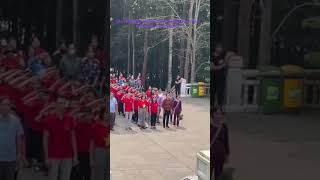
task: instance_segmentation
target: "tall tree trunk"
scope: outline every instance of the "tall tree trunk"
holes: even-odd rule
[[[192,32],[192,24],[193,14],[194,0],[189,0],[189,10],[188,15],[189,23],[188,27],[187,44],[186,57],[184,67],[184,77],[188,83],[189,81],[189,70],[191,55],[191,50]]]
[[[132,73],[134,77],[135,75],[135,67],[136,69],[135,64],[135,35],[134,28],[131,32],[132,34],[131,38],[132,36]]]
[[[128,57],[127,62],[127,75],[131,74],[130,73],[130,62],[131,64],[130,55],[131,55],[130,48],[131,50],[130,46],[131,48],[130,43],[131,28],[131,25],[128,25],[128,37],[127,44],[128,52],[127,57],[128,55],[127,59]],[[130,18],[130,10],[129,12],[129,20]]]
[[[260,40],[259,51],[259,60],[258,64],[261,65],[266,65],[270,63],[271,59],[271,55],[272,37],[271,33],[272,9],[272,1],[270,0],[259,0],[262,1],[261,6],[262,10],[261,23]]]
[[[144,59],[143,63],[142,78],[142,83],[145,87],[146,74],[148,61],[148,56],[147,58],[148,54],[148,32],[149,31],[145,30],[144,37]]]
[[[62,24],[63,10],[63,0],[57,0],[56,3],[57,3],[56,6],[56,48],[58,48],[60,39],[61,39]]]
[[[184,71],[185,57],[186,59],[185,54],[186,44],[186,40],[185,36],[181,35],[179,54],[180,69],[179,73],[180,77],[184,77]],[[186,12],[188,7],[188,3],[183,3],[183,8],[182,13],[183,11],[183,16],[181,16],[185,19],[189,18],[188,17],[188,14]]]
[[[168,79],[167,88],[168,90],[171,89],[172,79],[172,53],[173,37],[173,30],[171,27],[169,30],[169,50],[168,65]],[[173,20],[173,13],[172,11],[171,20]]]
[[[78,44],[78,35],[79,29],[78,25],[79,21],[78,20],[78,4],[79,4],[78,0],[73,0],[73,39],[74,43]]]
[[[191,83],[195,82],[196,76],[195,68],[196,66],[196,59],[197,43],[197,23],[194,23],[193,26],[193,42],[192,51],[191,68]],[[195,14],[194,19],[197,20],[198,20],[199,11],[200,11],[201,0],[195,0]]]
[[[243,57],[244,65],[247,66],[249,62],[249,56],[250,36],[250,23],[251,7],[254,0],[240,0],[239,18],[238,31],[238,46],[239,54]]]
[[[184,49],[185,45],[185,40],[181,40],[179,52],[179,56],[178,57],[180,65],[179,64],[180,69],[179,73],[180,77],[183,77],[184,67],[183,69],[184,65],[185,53]]]

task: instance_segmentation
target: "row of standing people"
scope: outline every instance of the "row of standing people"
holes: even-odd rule
[[[173,123],[173,125],[179,127],[182,114],[182,102],[180,96],[174,96],[170,93],[159,91],[150,87],[148,89],[146,92],[142,92],[134,87],[127,86],[129,85],[121,86],[115,83],[116,84],[111,84],[110,109],[110,112],[112,112],[112,128],[115,124],[116,114],[125,116],[125,130],[131,130],[130,123],[132,122],[136,124],[141,128],[146,128],[148,124],[153,129],[155,129],[157,123],[160,123],[160,115],[163,111],[163,128],[169,128],[169,121]]]
[[[76,54],[75,44],[70,44],[68,49],[64,44],[51,56],[44,49],[40,48],[40,42],[38,38],[34,37],[27,56],[22,52],[17,50],[16,41],[12,37],[7,45],[5,39],[1,39],[0,56],[0,98],[1,102],[0,109],[0,135],[1,139],[0,154],[0,177],[4,180],[13,180],[17,170],[17,162],[27,162],[27,167],[32,167],[36,170],[42,170],[47,173],[49,180],[90,179],[96,180],[105,179],[110,175],[106,171],[108,165],[107,152],[109,129],[106,113],[106,101],[103,94],[97,93],[97,84],[103,84],[100,71],[95,64],[99,64],[94,57],[96,52],[94,48],[97,39],[93,39],[88,49],[87,56],[81,60]],[[77,172],[71,176],[72,167],[79,167],[81,171],[72,171]]]

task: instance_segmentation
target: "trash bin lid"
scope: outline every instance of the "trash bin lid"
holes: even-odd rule
[[[259,66],[258,69],[260,73],[259,75],[262,76],[281,76],[282,74],[281,69],[279,67],[271,66]]]
[[[302,67],[295,65],[285,65],[281,67],[282,73],[283,71],[284,76],[289,77],[303,77],[305,73],[304,69]]]

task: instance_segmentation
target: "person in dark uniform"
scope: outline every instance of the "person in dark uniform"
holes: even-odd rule
[[[213,54],[213,58],[211,64],[211,77],[213,84],[213,102],[215,106],[216,95],[217,97],[217,103],[220,109],[222,110],[222,106],[223,106],[225,92],[226,80],[226,70],[225,53],[222,47],[223,46],[218,45],[215,49],[214,53]]]
[[[181,93],[181,77],[178,75],[175,81],[175,88],[176,96],[179,96]]]
[[[224,120],[224,116],[220,108],[215,108],[211,114],[211,126],[210,124],[211,136],[210,138],[211,142],[211,155],[210,155],[212,162],[211,177],[214,177],[214,180],[218,180],[220,179],[223,172],[224,164],[228,161],[229,153],[230,155],[229,140],[228,127]]]

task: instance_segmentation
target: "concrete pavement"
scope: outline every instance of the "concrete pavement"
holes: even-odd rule
[[[231,148],[230,164],[227,166],[236,168],[235,175],[235,180],[297,180],[320,179],[319,171],[320,165],[320,158],[319,154],[320,150],[320,127],[319,112],[305,112],[299,115],[284,114],[270,115],[263,115],[251,113],[235,113],[227,115],[227,120],[229,125]]]
[[[181,121],[181,128],[174,128],[172,125],[170,129],[163,129],[161,125],[157,125],[157,130],[145,129],[147,130],[141,130],[132,124],[133,132],[126,132],[122,126],[124,119],[120,117],[117,117],[115,131],[111,133],[111,160],[112,180],[178,180],[186,176],[193,175],[195,174],[196,161],[196,154],[200,151],[209,149],[210,134],[209,123],[209,112],[210,106],[209,99],[197,99],[185,98],[182,103],[183,109],[184,120]]]

